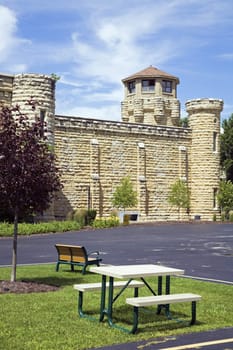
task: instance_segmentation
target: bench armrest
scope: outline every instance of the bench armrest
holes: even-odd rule
[[[87,255],[88,257],[93,254],[97,255],[98,258],[100,253],[98,252],[100,251],[92,251],[94,252],[89,252]]]

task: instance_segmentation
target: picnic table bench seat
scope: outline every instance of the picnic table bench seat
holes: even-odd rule
[[[138,326],[138,322],[139,308],[141,307],[145,307],[155,305],[164,306],[167,313],[168,309],[169,311],[168,306],[171,304],[176,303],[191,302],[191,309],[192,317],[189,325],[193,325],[196,321],[196,302],[201,299],[201,296],[197,294],[189,293],[181,293],[179,294],[172,294],[152,296],[139,297],[129,298],[126,299],[126,303],[133,306],[133,327],[131,331],[131,333],[135,333],[137,330]]]
[[[95,265],[99,266],[102,260],[99,255],[99,251],[95,251],[88,253],[87,252],[84,246],[67,245],[63,244],[55,244],[56,249],[58,254],[58,260],[56,266],[56,271],[60,270],[59,269],[60,264],[67,264],[71,266],[71,270],[74,271],[74,266],[82,266],[82,274],[85,274],[87,266],[91,265]]]
[[[85,283],[77,284],[73,285],[73,288],[79,292],[78,295],[78,312],[80,317],[84,317],[91,318],[88,314],[83,312],[83,293],[93,291],[101,291],[102,287],[102,283],[100,282],[96,282],[98,283]],[[124,290],[127,285],[127,288],[134,288],[134,296],[138,295],[138,288],[143,287],[144,285],[143,281],[132,280],[129,282],[125,280],[120,280],[122,281],[114,281],[114,289],[120,289]],[[109,288],[109,282],[106,282],[106,288]]]

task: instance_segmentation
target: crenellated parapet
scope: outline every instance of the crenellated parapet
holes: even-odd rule
[[[223,108],[223,101],[222,99],[204,98],[200,99],[196,99],[188,100],[185,105],[186,105],[186,109],[189,114],[194,114],[200,112],[207,112],[216,114],[218,117]]]
[[[125,123],[114,121],[99,120],[87,118],[75,117],[56,115],[55,120],[55,129],[69,129],[74,131],[77,130],[84,130],[94,132],[99,132],[106,133],[104,132],[123,134],[127,135],[130,134],[135,134],[147,136],[154,136],[174,138],[190,138],[191,131],[186,128],[162,126],[164,125],[155,126],[144,124],[129,123]]]

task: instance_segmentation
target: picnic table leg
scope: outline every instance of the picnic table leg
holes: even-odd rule
[[[82,309],[83,301],[83,292],[81,291],[79,291],[78,300],[78,312],[80,317],[84,317],[84,314]]]
[[[137,332],[138,326],[138,314],[139,312],[138,307],[134,306],[133,309],[133,326],[130,332],[130,333],[135,334]]]
[[[106,292],[106,277],[104,274],[102,277],[101,297],[100,310],[100,316],[99,320],[100,322],[103,321],[105,312],[105,308]]]
[[[158,295],[162,295],[162,276],[159,276],[158,279]],[[160,314],[161,312],[162,307],[163,306],[159,305],[157,307],[157,314]]]
[[[108,318],[108,322],[110,326],[113,326],[112,315],[113,298],[113,287],[114,279],[115,278],[111,277],[109,279],[109,289],[108,306],[107,314]]]
[[[168,276],[170,275],[166,276],[166,293],[167,295],[170,294],[170,276]],[[169,316],[167,317],[171,317],[169,315],[170,308],[170,305],[168,304],[166,305],[165,306],[167,315]]]
[[[193,325],[196,321],[196,301],[192,301],[191,308],[192,313],[192,317],[191,320],[190,325]]]

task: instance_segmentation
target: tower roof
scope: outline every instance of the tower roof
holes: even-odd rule
[[[160,77],[161,78],[165,78],[169,79],[176,80],[177,84],[179,84],[179,78],[174,76],[170,74],[160,70],[152,66],[150,66],[146,68],[126,78],[122,79],[122,82],[126,82],[137,78],[156,78]]]

